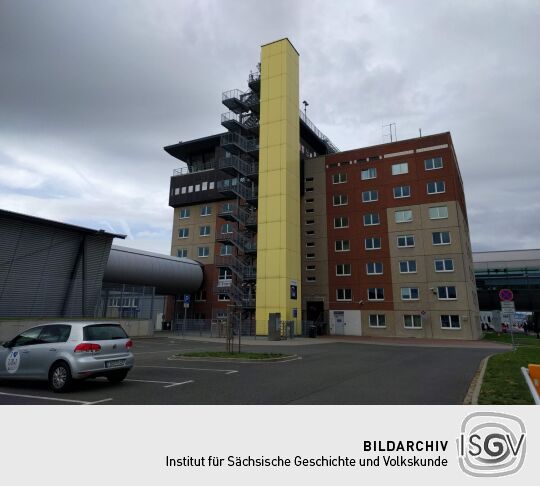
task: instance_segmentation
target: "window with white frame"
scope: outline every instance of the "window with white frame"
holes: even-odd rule
[[[397,244],[398,248],[402,248],[413,247],[415,246],[415,239],[414,235],[401,235],[397,237]]]
[[[373,179],[377,177],[377,169],[375,168],[369,168],[361,171],[361,180],[366,180]]]
[[[213,182],[209,182],[209,187],[208,185],[209,190],[213,190],[215,186],[215,182],[211,181]]]
[[[307,265],[306,268],[307,271],[315,271],[316,269],[316,265]]]
[[[193,185],[189,185],[188,188],[188,193],[192,193],[193,191]]]
[[[195,295],[194,301],[206,301],[207,298],[206,291],[205,289],[200,289]]]
[[[366,265],[366,273],[369,275],[379,275],[383,274],[383,263],[381,262],[368,262]]]
[[[419,289],[414,287],[403,287],[399,290],[401,290],[401,299],[404,300],[418,300],[419,298]]]
[[[348,217],[335,217],[334,220],[334,228],[346,228],[349,226]]]
[[[400,273],[416,273],[417,271],[417,267],[416,260],[401,260],[403,261],[399,261],[399,265]]]
[[[189,228],[179,228],[178,233],[179,238],[188,238],[189,236]]]
[[[410,197],[411,193],[411,191],[410,186],[406,185],[404,186],[398,186],[393,188],[393,197],[396,198],[405,198]]]
[[[199,236],[204,237],[209,236],[210,234],[210,226],[208,225],[204,225],[206,226],[200,226],[199,231]]]
[[[378,191],[376,190],[371,190],[369,191],[363,191],[362,194],[362,201],[365,202],[373,202],[378,200]]]
[[[350,251],[350,241],[348,240],[335,240],[335,251],[338,252],[343,252]]]
[[[233,233],[233,227],[232,223],[226,223],[221,226],[221,234],[229,234]]]
[[[444,231],[442,232],[433,232],[432,235],[432,241],[433,245],[447,245],[451,243],[450,231]]]
[[[379,237],[370,237],[365,239],[365,249],[368,250],[374,250],[381,249],[381,238]]]
[[[347,174],[345,173],[336,173],[332,175],[332,180],[333,184],[337,184],[346,183],[347,181]]]
[[[440,169],[443,167],[443,162],[442,157],[436,157],[424,160],[425,170],[429,170]]]
[[[376,327],[380,328],[382,327],[386,327],[385,315],[383,314],[370,314],[369,317],[369,327]]]
[[[371,213],[369,214],[365,214],[363,217],[364,226],[380,225],[380,218],[378,213]]]
[[[315,257],[315,253],[307,253],[306,255],[306,259],[314,259]]]
[[[190,217],[190,209],[188,208],[181,208],[179,214],[179,219],[186,219]]]
[[[201,187],[200,184],[196,184],[195,187],[195,192],[200,192]]]
[[[184,185],[181,189],[181,194],[186,194],[187,191],[187,187],[185,186]]]
[[[338,194],[333,196],[333,206],[340,206],[347,205],[348,203],[348,195]]]
[[[306,279],[307,282],[315,282],[316,280],[316,276],[307,276]]]
[[[350,276],[351,274],[351,264],[345,263],[347,264],[337,264],[336,267],[336,276]]]
[[[412,210],[398,210],[400,211],[395,211],[395,222],[398,223],[403,223],[412,222],[413,220],[413,215]]]
[[[394,164],[392,166],[392,175],[397,175],[404,174],[408,173],[408,165],[407,161],[402,163]]]
[[[223,203],[221,211],[223,213],[228,214],[233,212],[234,206],[232,203],[228,202],[227,203]]]
[[[441,327],[444,329],[459,329],[461,328],[459,315],[441,315],[440,317]]]
[[[306,220],[305,223],[307,225],[312,225],[314,224],[314,220]]]
[[[306,247],[315,247],[315,242],[306,242]]]
[[[431,181],[427,183],[427,193],[430,194],[435,194],[444,193],[445,191],[445,182],[443,181]]]
[[[208,189],[208,182],[202,182],[201,189],[203,191],[209,190]]]
[[[383,300],[384,300],[384,288],[368,288],[368,300],[372,301]]]
[[[457,297],[456,291],[456,287],[454,286],[439,286],[437,289],[437,295],[439,300],[455,300]]]
[[[422,320],[421,315],[415,314],[405,314],[404,317],[404,327],[407,329],[421,329],[422,327]]]
[[[207,246],[203,247],[198,247],[198,257],[205,258],[203,257],[208,257],[210,252],[209,251],[209,247]]]
[[[229,295],[227,294],[218,294],[218,301],[229,301],[230,299]]]
[[[305,211],[306,214],[310,213],[314,213],[314,208],[306,208]]]
[[[212,214],[212,207],[209,205],[204,205],[206,206],[202,206],[201,209],[200,215],[203,216],[208,216]]]
[[[177,249],[177,257],[183,258],[187,258],[188,256],[188,249],[186,248],[179,248],[181,249]]]
[[[174,188],[174,195],[179,195],[180,193],[180,188]]]
[[[438,272],[453,272],[454,270],[454,264],[453,259],[449,258],[451,259],[435,259],[434,261],[435,271]]]
[[[228,244],[222,244],[220,250],[220,255],[223,256],[229,256],[233,254],[233,246]]]
[[[336,300],[339,301],[351,301],[352,299],[352,289],[348,288],[343,288],[339,289],[340,288],[336,289]]]
[[[448,207],[446,206],[439,206],[435,207],[430,207],[428,211],[429,211],[429,218],[432,219],[444,219],[448,218]]]

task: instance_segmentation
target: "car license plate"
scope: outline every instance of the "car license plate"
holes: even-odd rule
[[[126,362],[126,360],[114,360],[112,361],[106,361],[105,363],[105,367],[108,368],[112,368],[124,366]]]

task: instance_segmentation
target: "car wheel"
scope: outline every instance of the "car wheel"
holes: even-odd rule
[[[68,390],[72,383],[72,378],[70,369],[66,362],[58,362],[53,365],[50,370],[49,375],[49,385],[52,391],[59,393],[64,392]]]
[[[111,373],[107,375],[107,379],[112,383],[119,383],[123,381],[127,376],[128,372],[128,370],[120,370]]]

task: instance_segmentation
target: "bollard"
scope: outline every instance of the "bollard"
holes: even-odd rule
[[[535,387],[538,394],[540,395],[540,364],[529,364],[528,367],[529,375]]]

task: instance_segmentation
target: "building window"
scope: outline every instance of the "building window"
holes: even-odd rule
[[[436,157],[424,160],[425,170],[429,170],[440,169],[444,166],[443,165],[442,157]]]
[[[451,243],[451,241],[450,232],[446,231],[442,232],[433,232],[432,235],[432,241],[433,245],[446,245]]]
[[[397,175],[404,174],[408,173],[408,164],[409,163],[405,162],[403,163],[393,164],[392,167],[392,175]]]
[[[436,207],[430,207],[429,210],[429,218],[432,219],[443,219],[448,218],[448,207],[446,206],[438,206]]]
[[[427,183],[427,193],[429,194],[433,194],[444,193],[445,191],[445,182],[443,181],[432,181]]]
[[[313,259],[315,258],[315,254],[313,253],[307,253],[306,255],[306,259]]]
[[[191,186],[188,186],[188,193],[192,193],[193,191],[193,185],[189,185]]]
[[[419,288],[403,287],[405,288],[401,288],[401,299],[404,300],[418,300],[419,298]]]
[[[306,247],[315,247],[315,242],[306,242]]]
[[[305,177],[305,182],[313,182],[314,180],[314,178],[312,177]]]
[[[306,230],[306,235],[308,236],[312,236],[315,235],[315,231],[313,230],[308,230],[307,232]]]
[[[437,288],[437,295],[439,300],[456,300],[457,296],[456,291],[456,287],[454,286],[441,286]]]
[[[316,277],[314,276],[307,276],[306,279],[307,282],[314,282],[316,281]]]
[[[398,223],[404,223],[411,222],[413,221],[413,217],[412,210],[401,210],[399,211],[395,211],[395,222]]]
[[[308,203],[313,203],[314,201],[314,199],[312,198],[308,198],[310,199],[306,199],[305,202]]]
[[[201,209],[200,215],[203,216],[208,216],[212,214],[212,207],[209,205],[204,205],[206,206],[202,206]]]
[[[422,327],[422,320],[420,315],[415,314],[413,315],[404,315],[404,327],[408,329],[421,329]]]
[[[195,187],[195,192],[200,192],[200,188],[201,188],[200,184],[196,184]]]
[[[369,327],[375,327],[382,328],[386,327],[385,316],[384,314],[370,314],[369,317]]]
[[[351,274],[351,265],[349,264],[337,264],[336,267],[336,276],[350,276]]]
[[[366,191],[362,192],[362,201],[365,202],[373,202],[378,200],[378,191],[376,190],[372,190],[370,191]]]
[[[206,291],[205,289],[200,289],[195,295],[195,301],[206,301],[207,298]]]
[[[209,190],[208,189],[208,182],[202,182],[201,189],[203,191]]]
[[[221,234],[229,234],[233,233],[233,227],[232,223],[226,223],[221,226]]]
[[[198,247],[198,257],[205,258],[203,257],[208,257],[210,252],[209,251],[209,247],[205,246],[207,247]]]
[[[314,209],[312,208],[308,208],[306,209],[305,210],[306,215],[308,213],[314,213]]]
[[[400,261],[399,264],[400,273],[416,273],[417,269],[416,260],[406,260],[404,261]]]
[[[366,214],[363,216],[364,226],[380,225],[380,220],[379,215],[378,213],[369,213],[371,214]]]
[[[174,188],[174,195],[179,195],[180,192],[180,188]]]
[[[345,173],[337,173],[332,175],[332,180],[333,184],[337,184],[346,183],[347,181],[347,174]]]
[[[366,265],[366,273],[369,275],[378,275],[383,274],[383,263],[379,262],[368,262]]]
[[[348,196],[346,195],[334,195],[333,198],[333,206],[340,206],[347,205],[348,203]]]
[[[177,257],[183,258],[187,258],[188,256],[188,249],[186,248],[179,248],[181,249],[177,249]]]
[[[368,288],[368,300],[372,301],[383,300],[384,300],[384,288]]]
[[[411,193],[410,188],[410,186],[399,186],[393,188],[393,197],[396,198],[403,198],[410,197]]]
[[[233,213],[232,212],[234,207],[232,203],[226,202],[228,203],[224,203],[222,206],[221,212],[227,214]]]
[[[220,250],[220,255],[223,256],[229,256],[233,254],[233,246],[231,245],[226,244],[222,244]]]
[[[179,219],[186,219],[190,217],[190,209],[188,208],[181,208],[179,214]]]
[[[379,237],[371,237],[365,239],[365,249],[368,250],[372,250],[381,249],[381,238]]]
[[[377,172],[376,168],[367,168],[369,169],[362,170],[361,173],[361,180],[366,180],[373,179],[377,177]]]
[[[459,315],[441,315],[440,318],[441,323],[441,327],[444,329],[459,329],[461,328]]]
[[[178,233],[179,238],[188,238],[189,236],[189,228],[179,228]]]
[[[184,185],[181,189],[181,194],[186,194],[187,191],[187,187],[185,186]]]
[[[436,259],[434,262],[436,272],[450,272],[454,271],[454,264],[453,259]]]
[[[306,268],[307,271],[314,271],[316,270],[316,266],[314,265],[307,265]]]
[[[339,301],[352,301],[352,289],[336,289],[336,300]]]
[[[314,224],[314,220],[306,220],[305,223],[307,225],[312,225]]]
[[[218,301],[229,301],[230,299],[229,295],[227,294],[218,294]]]
[[[336,240],[335,243],[335,251],[337,252],[341,252],[350,251],[350,241],[348,240]]]
[[[335,217],[334,220],[334,228],[346,228],[349,226],[348,217]]]
[[[414,247],[415,246],[415,242],[414,235],[402,235],[397,237],[397,244],[398,248]]]
[[[313,192],[314,188],[312,187],[306,187],[305,190],[305,192]]]
[[[208,225],[204,225],[206,226],[201,226],[199,229],[199,236],[203,237],[211,235],[210,234],[210,226]]]

